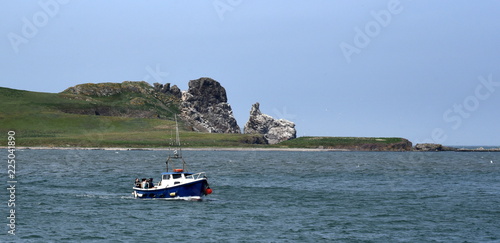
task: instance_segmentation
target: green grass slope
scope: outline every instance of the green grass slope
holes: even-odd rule
[[[126,109],[130,112],[131,106],[127,103],[137,97],[146,100],[148,97],[130,93],[124,93],[110,97],[92,98],[92,102],[85,101],[86,96],[81,96],[64,93],[55,94],[24,91],[5,88],[0,88],[0,134],[5,134],[9,131],[15,131],[17,146],[34,146],[63,147],[67,146],[88,147],[166,147],[171,141],[172,134],[175,128],[175,122],[171,119],[177,110],[173,107],[153,110],[161,114],[162,119],[154,118],[140,118],[123,116],[110,116],[82,114],[74,114],[83,111],[91,110],[97,107],[109,107],[109,109]],[[209,134],[186,131],[181,125],[181,132],[182,142],[187,146],[193,147],[208,146],[249,146],[254,136],[238,134]],[[134,108],[138,110],[150,111],[151,107],[145,105]],[[0,146],[7,146],[7,134],[4,139],[0,141]],[[73,113],[63,112],[71,108]]]
[[[336,149],[344,149],[362,151],[407,151],[412,149],[412,143],[406,139],[393,137],[381,137],[379,138],[375,137],[301,137],[283,142],[278,145],[293,148],[313,148]]]

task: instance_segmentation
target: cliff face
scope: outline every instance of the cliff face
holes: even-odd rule
[[[260,103],[256,103],[251,107],[250,115],[249,119],[244,128],[244,133],[249,134],[262,134],[266,140],[268,144],[276,144],[283,141],[291,139],[296,138],[296,132],[294,123],[287,120],[281,119],[275,119],[268,115],[260,113]]]
[[[182,119],[196,131],[215,133],[240,133],[240,129],[233,115],[231,107],[227,102],[226,90],[220,85],[220,83],[210,78],[201,78],[189,81],[189,87],[188,91],[182,93],[181,113],[180,115]]]

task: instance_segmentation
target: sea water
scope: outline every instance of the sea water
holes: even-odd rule
[[[160,173],[164,171],[166,151],[45,150],[17,150],[16,157],[15,235],[8,234],[9,224],[8,190],[2,191],[0,213],[3,219],[3,231],[0,235],[0,242],[67,242],[74,241],[175,242],[329,242],[430,242],[434,241],[457,242],[500,242],[500,153],[419,152],[287,152],[265,151],[182,151],[191,172],[207,172],[213,193],[201,201],[142,200],[133,198],[131,193],[135,178],[153,178],[158,181]],[[7,162],[1,169],[7,183]],[[7,157],[7,150],[0,150],[2,157]]]

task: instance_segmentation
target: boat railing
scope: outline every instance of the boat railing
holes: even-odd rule
[[[191,175],[186,176],[187,179],[191,179],[191,178],[195,180],[199,179],[206,178],[206,173],[204,172],[198,172],[200,173],[196,173]]]

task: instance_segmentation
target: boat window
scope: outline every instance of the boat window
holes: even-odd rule
[[[186,179],[193,179],[193,175],[186,175]]]
[[[182,177],[182,174],[173,174],[172,177],[173,175],[173,179],[177,179]]]
[[[163,175],[163,179],[162,177],[163,180],[168,180],[169,179],[169,175]]]

